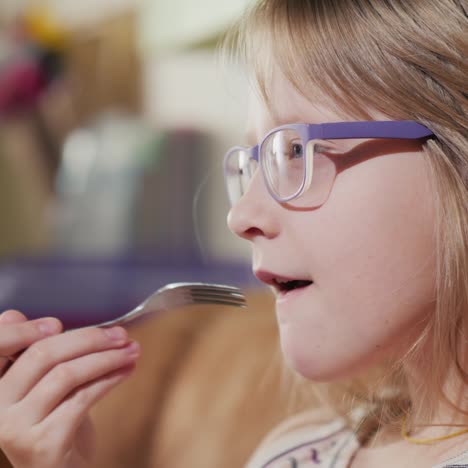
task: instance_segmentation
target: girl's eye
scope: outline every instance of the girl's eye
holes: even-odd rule
[[[289,153],[288,155],[290,160],[297,159],[301,159],[303,156],[303,147],[301,143],[297,143],[291,142],[290,147]]]

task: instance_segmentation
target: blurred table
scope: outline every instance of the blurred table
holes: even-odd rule
[[[48,316],[64,317],[65,327],[85,326],[93,323],[111,320],[134,308],[153,292],[168,283],[181,282],[205,282],[234,285],[243,288],[261,285],[252,274],[250,265],[218,262],[205,262],[196,258],[175,259],[134,257],[103,259],[49,258],[18,258],[0,261],[0,311],[11,309],[18,309],[30,319]]]

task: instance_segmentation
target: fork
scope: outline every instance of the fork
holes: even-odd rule
[[[161,312],[180,307],[199,304],[204,304],[208,305],[213,304],[245,308],[247,305],[245,297],[240,289],[232,286],[207,283],[171,283],[157,290],[152,294],[143,302],[131,311],[113,320],[87,326],[71,328],[64,330],[64,333],[74,330],[98,327],[109,327],[119,325],[127,324],[137,319],[150,314]],[[24,350],[23,350],[12,356],[7,357],[9,361],[15,362]]]
[[[152,294],[143,302],[131,311],[113,320],[100,323],[88,326],[71,328],[65,331],[95,327],[107,327],[126,324],[146,315],[166,311],[172,309],[190,305],[203,304],[213,304],[245,308],[247,305],[245,297],[240,289],[232,286],[207,283],[192,283],[171,283],[157,290]]]

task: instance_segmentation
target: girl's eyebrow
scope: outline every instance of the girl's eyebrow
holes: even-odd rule
[[[319,121],[313,121],[310,119],[306,119],[302,116],[294,114],[289,116],[283,117],[278,117],[278,116],[273,119],[271,119],[272,123],[272,128],[276,128],[287,124],[300,123],[319,124],[326,122],[326,120],[318,122]],[[247,145],[252,147],[258,145],[259,141],[256,136],[255,131],[249,129],[245,134],[245,140]]]
[[[306,121],[303,116],[295,115],[296,114],[292,115],[289,115],[272,119],[273,127],[274,128],[279,127],[283,125],[299,123],[313,123],[313,122],[306,119]]]
[[[278,118],[280,117],[271,118],[272,125],[271,128],[276,128],[286,124],[305,122],[304,119],[298,116],[287,116],[289,117]],[[253,146],[258,145],[259,141],[256,136],[255,131],[251,130],[248,130],[245,135],[245,140],[249,146]]]
[[[304,124],[311,124],[316,125],[328,122],[326,119],[318,120],[315,118],[304,118],[303,115],[292,114],[273,120],[275,128],[284,125],[301,123]]]

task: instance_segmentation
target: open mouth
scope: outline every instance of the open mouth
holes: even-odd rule
[[[304,280],[293,280],[285,281],[277,279],[274,279],[274,281],[275,285],[280,292],[285,293],[286,293],[293,290],[304,288],[314,283],[312,282],[314,281]]]
[[[314,283],[314,281],[307,279],[299,279],[291,277],[281,276],[277,274],[263,270],[256,270],[254,273],[257,278],[261,281],[273,287],[280,295],[284,295],[289,293],[293,291],[297,291],[306,288]]]

